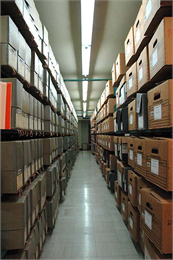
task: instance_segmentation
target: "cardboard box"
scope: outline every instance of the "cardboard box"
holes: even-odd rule
[[[117,86],[116,77],[116,63],[113,63],[112,72],[111,70],[112,76],[112,86],[115,87]]]
[[[137,176],[137,198],[138,204],[137,206],[140,213],[141,213],[141,200],[142,202],[141,195],[142,197],[141,193],[141,190],[144,188],[154,188],[155,186],[151,183],[146,180],[141,176]]]
[[[109,176],[110,168],[106,168],[106,182],[109,187]]]
[[[149,53],[150,73],[150,80],[153,82],[157,82],[165,80],[163,79],[171,78],[172,72],[172,49],[173,43],[172,30],[173,18],[171,17],[165,17],[159,25],[149,44]]]
[[[148,102],[148,119],[149,129],[155,129],[172,127],[173,126],[172,119],[172,92],[172,79],[171,79],[164,82],[153,89],[147,92]]]
[[[172,150],[173,140],[170,138],[153,138],[151,139],[146,139],[146,166],[147,164],[146,171],[146,179],[153,183],[159,187],[167,191],[171,191],[173,190],[172,179]]]
[[[153,33],[163,18],[167,16],[172,16],[172,1],[152,0],[143,0],[142,2],[143,6],[143,10],[144,14],[143,13],[144,19],[144,34],[147,36],[152,36]]]
[[[115,199],[117,203],[118,206],[121,206],[121,189],[119,185],[117,179],[114,183],[114,187]]]
[[[131,66],[133,63],[135,59],[135,51],[134,36],[134,30],[133,25],[130,30],[124,43],[125,51],[125,58],[126,66]]]
[[[150,37],[148,37],[144,36],[144,17],[143,4],[141,4],[139,11],[137,16],[133,27],[134,29],[134,34],[135,48],[135,52],[138,57],[139,54],[142,50],[148,43],[150,39]]]
[[[150,240],[158,249],[161,253],[168,254],[172,253],[172,194],[168,193],[166,193],[163,191],[159,189],[143,189],[141,190],[142,196],[142,209],[141,222],[141,226],[144,231],[146,235]]]
[[[138,203],[137,194],[137,180],[139,176],[134,172],[135,171],[130,170],[128,172],[128,197],[131,203],[134,207],[137,207]]]
[[[110,171],[115,171],[117,163],[117,157],[114,155],[110,154],[109,157],[109,163]]]
[[[112,85],[112,80],[109,80],[106,84],[106,88],[105,86],[106,90],[106,98],[113,96],[114,96],[114,89]]]
[[[137,120],[136,105],[136,99],[134,99],[128,106],[128,111],[129,127],[129,131],[137,130],[138,129]]]
[[[113,117],[108,117],[107,122],[107,128],[106,126],[107,131],[105,131],[109,133],[114,132],[114,121]]]
[[[9,66],[15,70],[17,71],[17,50],[13,48],[10,44],[1,44],[3,43],[0,44],[1,50],[1,66]]]
[[[137,66],[138,84],[138,90],[143,91],[148,87],[152,87],[154,85],[148,81],[150,81],[149,60],[148,46],[146,46],[140,54],[140,55],[137,61]]]
[[[116,108],[119,108],[120,104],[119,103],[119,96],[120,84],[119,85],[116,90],[115,94],[116,98]],[[114,89],[115,89],[115,88],[114,87]]]
[[[125,221],[128,221],[128,198],[126,194],[121,190],[121,213]]]
[[[114,151],[114,137],[112,136],[107,136],[107,149],[110,151]]]
[[[24,167],[23,162],[23,152],[22,141],[5,141],[1,142],[1,192],[4,193],[16,193],[19,189],[23,187],[23,171]],[[10,157],[10,162],[9,160]]]
[[[116,99],[114,98],[109,98],[107,104],[107,115],[115,113],[114,112],[114,107],[116,103]]]
[[[133,96],[134,96],[134,93],[135,95],[138,89],[138,79],[137,68],[137,64],[136,62],[127,70],[126,75],[126,84],[127,94],[127,98]]]
[[[139,138],[135,138],[134,141],[134,155],[135,157],[134,170],[138,173],[144,177],[146,177],[146,148],[147,150],[146,146],[146,142],[147,138],[141,137]]]
[[[147,94],[145,93],[137,93],[136,98],[136,109],[138,121],[138,130],[147,130],[148,128],[148,103]]]
[[[0,26],[1,34],[1,43],[9,44],[17,51],[19,51],[19,32],[17,27],[13,21],[10,16],[6,15],[1,15],[1,28]]]
[[[123,77],[119,85],[118,90],[119,88],[118,92],[119,94],[118,99],[119,97],[118,105],[120,106],[124,104],[127,98],[126,83],[126,76],[123,76]]]
[[[119,82],[120,82],[123,76],[125,75],[128,68],[127,66],[126,68],[125,61],[125,54],[123,53],[119,53],[116,60],[116,81]]]
[[[139,242],[140,238],[140,215],[138,210],[136,209],[138,208],[133,207],[130,201],[128,203],[128,229],[132,236],[135,242]]]
[[[126,162],[128,161],[128,137],[121,136],[118,138],[119,152],[119,156],[121,161]]]
[[[129,137],[128,138],[128,164],[134,168],[135,162],[134,147],[134,143],[135,137],[131,136]]]
[[[1,246],[2,250],[6,250],[23,249],[28,235],[27,230],[27,201],[26,196],[21,197],[20,199],[18,195],[8,196],[10,195],[6,195],[2,197],[1,206],[1,227],[2,231]],[[19,239],[16,239],[16,235],[17,237]],[[10,215],[9,213],[10,210]]]
[[[119,157],[119,150],[120,148],[118,144],[119,142],[119,137],[118,136],[114,136],[114,149],[115,155],[118,159]]]
[[[172,254],[161,254],[159,251],[154,245],[147,237],[144,233],[144,253],[145,259],[172,259]]]
[[[117,160],[117,168],[118,182],[119,186],[123,189],[124,192],[128,192],[128,171],[133,169],[133,168],[124,164],[119,160]]]

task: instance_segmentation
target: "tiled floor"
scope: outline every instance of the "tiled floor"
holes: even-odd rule
[[[80,152],[77,158],[67,190],[67,196],[64,202],[60,205],[59,214],[57,219],[55,228],[51,235],[47,236],[46,243],[44,247],[44,251],[41,257],[43,259],[139,259],[143,258],[141,252],[138,253],[132,242],[128,231],[116,206],[116,203],[113,196],[107,188],[99,168],[95,161],[95,157],[91,153],[86,151],[87,152]]]

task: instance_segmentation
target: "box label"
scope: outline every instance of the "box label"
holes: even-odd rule
[[[152,259],[146,247],[146,245],[144,250],[145,258],[146,259]]]
[[[133,160],[133,150],[130,150],[130,160]]]
[[[115,144],[115,155],[118,156],[117,148],[117,144]]]
[[[151,159],[151,172],[157,175],[159,175],[159,160],[155,159]]]
[[[15,50],[11,47],[9,47],[9,53],[8,51],[9,56],[8,61],[10,66],[17,70],[17,58],[16,54],[17,54],[16,50]]]
[[[17,109],[16,112],[16,128],[23,128],[23,120],[22,111],[19,109]]]
[[[123,187],[122,186],[122,176],[120,172],[118,170],[118,182],[119,186]]]
[[[137,153],[137,164],[140,166],[142,166],[142,154]]]
[[[143,120],[143,116],[138,115],[138,128],[141,129],[144,127]]]
[[[123,130],[123,122],[121,122],[121,130]]]
[[[133,229],[133,220],[130,216],[129,219],[130,228]]]
[[[141,205],[141,194],[139,192],[138,199],[139,205]]]
[[[114,132],[118,131],[117,130],[116,125],[116,118],[114,121]]]
[[[126,52],[126,56],[128,56],[130,52],[130,46],[131,48],[130,44],[130,40],[129,43],[127,45]]]
[[[152,7],[152,5],[151,0],[148,0],[146,7],[146,10],[145,19],[147,19],[151,11]]]
[[[108,146],[110,150],[110,142],[108,145]]]
[[[132,87],[133,82],[133,78],[131,76],[129,79],[129,89],[133,88]]]
[[[129,192],[131,196],[132,194],[132,186],[133,185],[129,184]]]
[[[140,82],[141,79],[142,81],[143,75],[143,70],[142,66],[139,70],[138,78]]]
[[[138,23],[138,27],[136,31],[135,43],[137,43],[139,41],[140,37],[140,30],[139,25]]]
[[[115,191],[115,196],[117,199],[117,191]]]
[[[134,124],[133,123],[133,114],[131,114],[130,117],[129,122],[130,120],[130,125]]]
[[[156,48],[153,53],[152,56],[152,66],[154,67],[158,61],[158,52],[157,48]]]
[[[126,204],[122,203],[122,211],[125,212],[125,205]]]
[[[145,223],[150,229],[151,231],[152,227],[152,217],[145,209]]]
[[[154,106],[154,120],[158,120],[162,118],[162,105],[160,104],[161,105]]]
[[[21,172],[21,174],[17,176],[17,190],[19,190],[23,185],[23,175]]]

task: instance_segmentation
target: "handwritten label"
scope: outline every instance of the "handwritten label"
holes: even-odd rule
[[[133,78],[131,78],[133,77],[129,78],[129,89],[133,88],[132,87],[133,82]]]
[[[158,53],[157,48],[156,48],[153,53],[152,58],[152,66],[154,67],[158,61]]]
[[[151,172],[157,175],[159,175],[159,160],[155,159],[151,159]]]
[[[130,117],[129,122],[130,120],[130,125],[134,124],[133,123],[133,114],[131,114]]]
[[[142,81],[143,75],[143,70],[142,66],[139,70],[138,78],[140,82],[141,79]]]
[[[151,231],[152,227],[152,217],[145,209],[145,223],[150,229]]]
[[[138,153],[137,154],[137,164],[140,166],[142,166],[142,155]]]
[[[161,105],[154,106],[154,120],[158,120],[162,118],[162,105],[160,104]]]
[[[131,196],[132,194],[132,186],[133,185],[129,184],[129,192]]]
[[[130,150],[130,160],[133,160],[133,150]]]

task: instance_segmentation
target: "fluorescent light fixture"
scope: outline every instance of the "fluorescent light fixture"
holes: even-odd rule
[[[82,75],[85,76],[89,75],[90,58],[91,50],[92,36],[93,26],[94,10],[95,4],[95,0],[81,0],[81,25],[82,33],[81,31],[82,37]]]
[[[86,101],[87,101],[88,87],[88,81],[83,81],[82,84],[83,98],[84,103]]]
[[[83,112],[86,112],[87,102],[83,102]]]
[[[85,76],[89,75],[90,57],[91,51],[91,47],[89,46],[82,46],[82,75]]]
[[[87,45],[91,45],[92,39],[93,20],[94,14],[95,0],[81,0],[81,19],[82,37],[82,45],[89,46]]]
[[[86,117],[86,112],[84,112],[83,115],[83,117]]]

